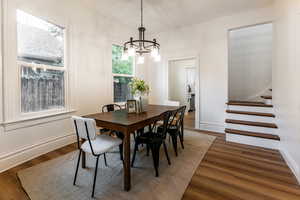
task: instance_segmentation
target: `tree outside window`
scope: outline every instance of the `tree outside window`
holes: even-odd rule
[[[113,45],[112,48],[112,68],[114,84],[114,102],[118,103],[122,102],[126,102],[128,99],[132,99],[132,95],[130,91],[129,84],[134,76],[134,60],[131,56],[127,61],[121,60],[122,52],[122,47],[117,45]]]

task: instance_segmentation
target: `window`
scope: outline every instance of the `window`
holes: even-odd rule
[[[53,24],[28,14],[20,10],[17,10],[17,24],[18,58],[18,65],[20,68],[21,90],[21,112],[25,113],[42,111],[56,109],[61,109],[65,107],[65,81],[66,71],[64,55],[65,47],[65,29]]]
[[[112,68],[113,74],[114,94],[114,102],[125,102],[129,99],[132,99],[132,97],[129,86],[128,85],[131,81],[134,76],[134,59],[131,57],[126,61],[121,60],[122,52],[122,47],[117,45],[113,45],[112,48]]]

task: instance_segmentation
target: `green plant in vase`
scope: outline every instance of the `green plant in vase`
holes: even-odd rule
[[[148,100],[148,96],[150,91],[150,87],[149,86],[144,80],[136,78],[133,78],[131,82],[130,81],[129,86],[131,90],[131,92],[137,102],[138,108],[138,112],[143,112],[147,110]]]

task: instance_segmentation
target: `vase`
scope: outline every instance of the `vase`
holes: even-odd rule
[[[147,112],[149,103],[148,96],[149,95],[139,93],[135,95],[134,98],[136,100],[137,104],[137,113]]]

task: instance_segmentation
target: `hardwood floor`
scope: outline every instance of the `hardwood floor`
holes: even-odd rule
[[[195,112],[190,112],[185,116],[184,123],[185,128],[191,128],[191,129],[195,128]]]
[[[300,188],[297,184],[297,181],[289,168],[288,168],[281,155],[278,151],[245,145],[228,142],[225,141],[224,135],[218,135],[211,133],[210,134],[218,136],[217,138],[205,156],[195,173],[183,197],[183,200],[194,200],[203,199],[207,200],[232,199],[236,200],[239,199],[256,200],[265,199],[300,200]]]
[[[217,138],[209,150],[196,171],[183,197],[183,200],[196,200],[194,199],[215,200],[223,199],[230,200],[246,199],[248,200],[271,199],[278,199],[287,200],[300,199],[300,189],[295,178],[278,151],[227,142],[226,143],[224,135],[220,134],[205,132],[208,134],[217,136]],[[0,200],[30,200],[24,191],[16,175],[18,171],[61,156],[75,150],[76,148],[75,143],[41,156],[18,166],[0,174]],[[186,128],[192,129],[194,126],[193,114],[186,117],[185,124]]]

